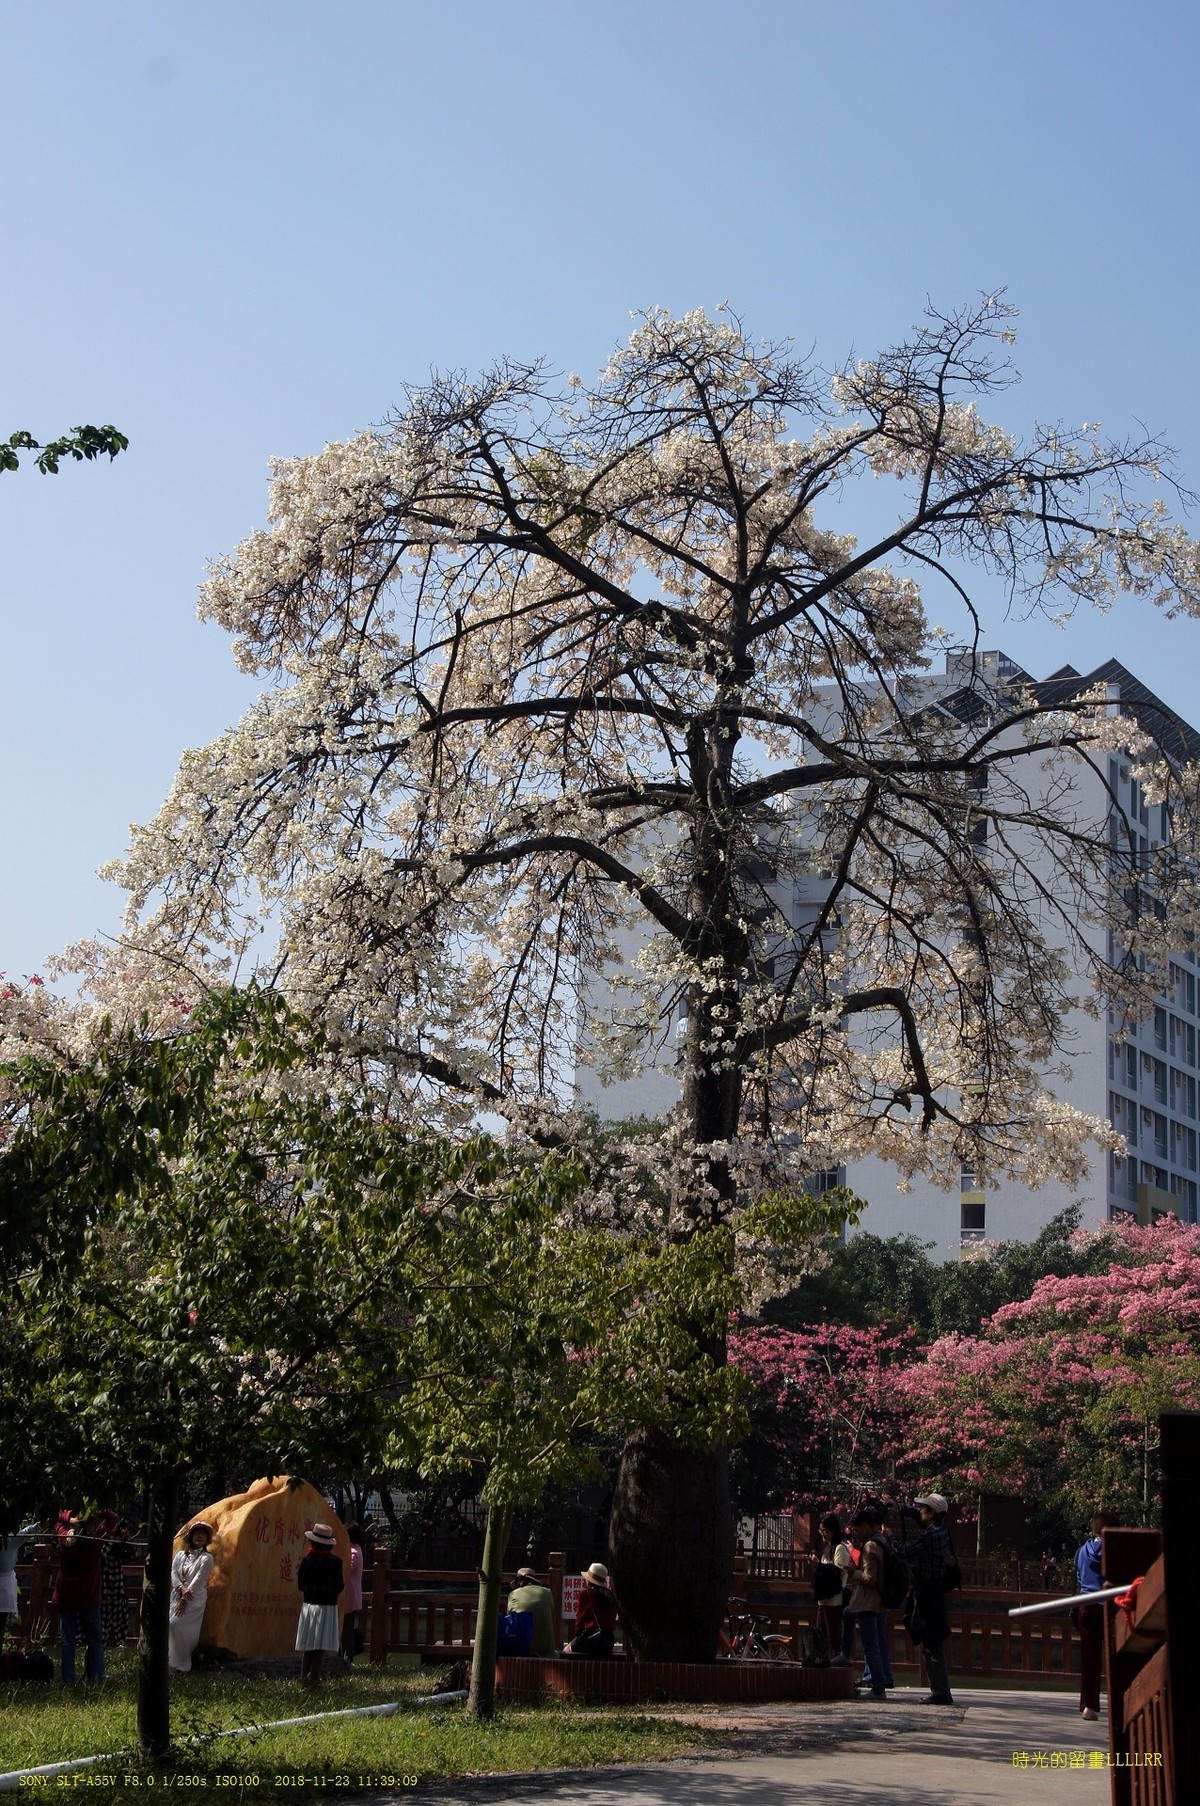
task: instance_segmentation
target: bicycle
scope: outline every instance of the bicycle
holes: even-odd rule
[[[759,1660],[777,1663],[790,1663],[799,1660],[792,1637],[777,1633],[764,1633],[761,1627],[771,1622],[770,1616],[747,1611],[735,1612],[734,1607],[746,1607],[747,1601],[732,1596],[727,1605],[728,1629],[721,1628],[718,1658],[737,1660]]]

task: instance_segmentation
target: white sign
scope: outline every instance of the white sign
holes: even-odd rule
[[[562,1601],[561,1614],[563,1619],[575,1620],[578,1616],[579,1603],[585,1584],[581,1575],[564,1575],[562,1583]]]

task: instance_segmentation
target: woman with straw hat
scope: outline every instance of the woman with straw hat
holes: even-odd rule
[[[576,1635],[563,1651],[597,1658],[611,1658],[614,1649],[617,1612],[609,1571],[603,1562],[593,1562],[581,1575],[585,1584],[580,1599],[575,1625]]]
[[[331,1527],[317,1523],[304,1532],[309,1548],[297,1569],[297,1582],[303,1597],[296,1638],[296,1650],[301,1653],[301,1684],[313,1687],[319,1683],[325,1654],[337,1651],[339,1640],[338,1601],[345,1584],[342,1560],[335,1552],[335,1536]]]
[[[171,1592],[169,1622],[169,1668],[177,1672],[191,1672],[193,1654],[199,1638],[206,1606],[208,1581],[214,1566],[214,1559],[208,1550],[214,1534],[213,1526],[203,1519],[195,1519],[184,1533],[184,1547],[174,1556],[171,1573]]]

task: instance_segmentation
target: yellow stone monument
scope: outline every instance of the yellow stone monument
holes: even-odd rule
[[[317,1489],[303,1482],[293,1487],[287,1477],[257,1480],[246,1492],[226,1498],[196,1514],[215,1528],[210,1550],[215,1559],[198,1648],[209,1651],[224,1650],[242,1658],[281,1658],[294,1653],[301,1598],[295,1575],[308,1546],[304,1533],[318,1521],[332,1527],[344,1574],[349,1572],[349,1542],[343,1526]],[[182,1549],[189,1525],[185,1525],[175,1543]]]

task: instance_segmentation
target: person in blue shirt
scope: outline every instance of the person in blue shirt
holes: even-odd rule
[[[1080,1711],[1084,1720],[1095,1721],[1099,1716],[1100,1686],[1103,1658],[1103,1605],[1081,1603],[1075,1610],[1077,1627],[1079,1632],[1081,1669]],[[1082,1597],[1100,1591],[1105,1585],[1101,1569],[1102,1531],[1116,1522],[1109,1514],[1101,1512],[1094,1514],[1089,1523],[1089,1536],[1076,1551],[1075,1562],[1078,1590]]]

